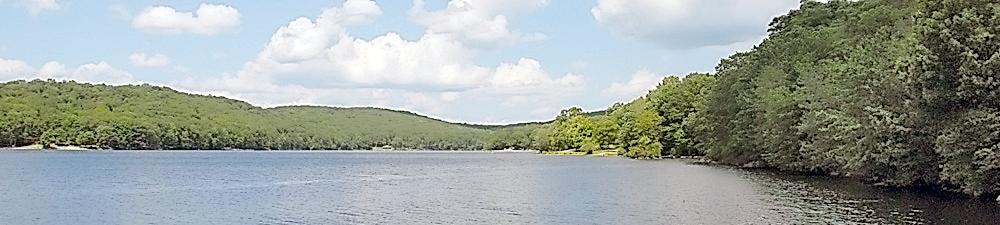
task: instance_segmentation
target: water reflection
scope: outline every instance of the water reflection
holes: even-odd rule
[[[784,220],[812,224],[997,224],[1000,219],[1000,207],[994,203],[966,198],[957,194],[894,188],[874,187],[852,179],[794,175],[785,175],[759,171],[755,172],[737,171],[755,183],[757,191],[767,197],[772,214],[784,216]]]
[[[561,157],[529,154],[431,153],[193,152],[40,153],[28,152],[1,152],[0,158],[0,224],[430,224],[951,224],[992,224],[1000,220],[997,205],[953,196],[874,188],[851,180],[777,174],[689,164],[682,161],[639,161],[616,158]]]

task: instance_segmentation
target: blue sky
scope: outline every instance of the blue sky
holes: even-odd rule
[[[769,20],[798,6],[798,0],[458,0],[371,1],[367,0],[299,1],[128,1],[0,0],[0,23],[5,35],[0,35],[0,81],[39,78],[113,84],[151,83],[189,92],[235,98],[266,107],[289,105],[371,106],[408,110],[451,121],[486,123],[506,123],[552,119],[562,107],[579,106],[589,110],[600,110],[615,102],[635,99],[657,84],[664,76],[711,71],[722,57],[750,48],[764,38]]]

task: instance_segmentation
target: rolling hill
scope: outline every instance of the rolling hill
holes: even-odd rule
[[[408,112],[374,108],[342,108],[307,106],[294,106],[271,108],[262,108],[240,101],[219,97],[189,94],[162,87],[147,85],[114,86],[52,81],[16,81],[0,84],[0,146],[21,146],[33,144],[54,145],[73,145],[97,148],[128,149],[367,149],[386,145],[401,148],[443,150],[482,149],[485,136],[492,132],[485,126],[451,123]]]

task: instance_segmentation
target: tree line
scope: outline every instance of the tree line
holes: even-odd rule
[[[676,77],[668,77],[654,90],[640,99],[627,103],[618,103],[599,113],[585,113],[581,108],[575,107],[564,110],[551,122],[540,125],[500,129],[490,136],[497,137],[499,141],[488,142],[492,146],[532,149],[543,151],[553,151],[574,150],[589,153],[601,150],[617,150],[620,154],[630,158],[657,159],[665,155],[684,156],[693,156],[702,155],[701,151],[703,143],[699,137],[705,137],[706,128],[705,109],[708,98],[716,81],[713,75],[696,73],[688,75],[683,79]]]
[[[882,185],[942,187],[974,195],[1000,193],[1000,24],[1000,2],[984,0],[877,0],[855,1],[835,0],[827,2],[804,1],[800,8],[773,20],[766,39],[750,51],[735,54],[722,60],[713,74],[690,74],[683,78],[669,77],[647,95],[630,103],[613,105],[603,116],[583,117],[578,108],[564,110],[554,122],[539,127],[528,136],[514,135],[542,151],[616,149],[631,158],[702,155],[722,163],[745,166],[778,168],[782,170],[859,177]]]
[[[143,150],[148,149],[202,149],[307,150],[366,149],[389,146],[400,149],[453,150],[484,149],[483,140],[490,130],[445,122],[406,112],[372,108],[340,108],[297,106],[266,109],[253,106],[244,102],[217,97],[186,94],[166,88],[147,85],[114,86],[85,84],[68,81],[37,80],[33,81],[16,81],[0,84],[0,146],[8,147],[38,144],[46,146],[81,146],[90,148]]]

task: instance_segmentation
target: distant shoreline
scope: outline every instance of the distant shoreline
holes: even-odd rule
[[[538,151],[532,150],[243,150],[221,149],[194,149],[172,150],[168,149],[146,150],[132,150],[110,149],[93,149],[76,146],[61,146],[54,148],[43,148],[39,145],[31,145],[33,146],[11,147],[0,148],[0,151],[15,151],[28,152],[33,151],[58,152],[70,152],[74,151],[87,152],[304,152],[327,153],[491,153],[495,154],[514,153],[535,153]]]
[[[83,151],[98,150],[100,149],[91,148],[80,146],[71,146],[73,145],[62,146],[52,145],[47,147],[43,145],[39,144],[32,145],[15,147],[4,147],[0,148],[0,151],[42,151],[46,150],[61,151]]]

